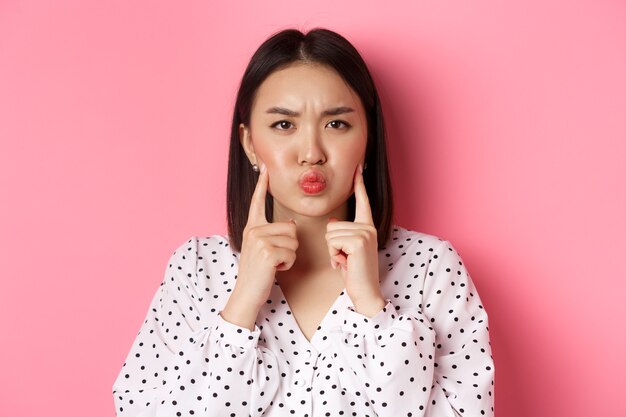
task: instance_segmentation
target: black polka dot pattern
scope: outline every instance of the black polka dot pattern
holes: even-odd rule
[[[112,389],[117,415],[122,416],[352,416],[357,417],[494,416],[494,367],[489,340],[487,315],[463,262],[448,241],[395,226],[386,247],[379,251],[381,289],[387,300],[386,306],[371,319],[356,312],[348,295],[343,291],[328,311],[309,342],[301,332],[277,282],[258,316],[254,331],[227,322],[220,315],[235,284],[240,253],[233,252],[225,236],[194,237],[177,248],[171,257],[163,280],[152,301],[146,318]]]

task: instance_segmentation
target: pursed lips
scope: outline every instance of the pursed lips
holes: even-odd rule
[[[309,170],[302,174],[299,179],[298,183],[300,187],[305,193],[310,194],[316,194],[322,191],[326,186],[326,180],[324,176],[321,172],[313,170]]]

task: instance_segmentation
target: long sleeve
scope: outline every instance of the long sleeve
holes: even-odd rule
[[[494,415],[492,389],[494,368],[490,350],[486,315],[471,280],[458,255],[447,241],[442,241],[424,267],[423,288],[404,292],[404,308],[399,308],[389,298],[385,307],[375,317],[369,318],[348,307],[345,312],[343,324],[334,334],[333,341],[339,353],[337,360],[347,364],[355,378],[363,382],[367,396],[379,417],[406,416],[442,417]],[[406,300],[418,300],[421,295],[421,304],[406,308]],[[411,289],[413,284],[407,279],[404,284]]]
[[[488,318],[475,287],[466,268],[457,252],[449,242],[444,241],[438,248],[432,258],[424,284],[422,310],[429,320],[436,333],[435,374],[435,384],[446,396],[438,395],[441,400],[446,400],[458,415],[473,416],[494,416],[494,379],[495,371],[489,340]]]
[[[388,299],[386,306],[371,319],[355,311],[351,306],[346,309],[343,324],[333,340],[339,351],[343,362],[348,364],[355,378],[361,381],[376,413],[380,417],[387,417],[412,415],[417,416],[422,415],[427,405],[433,378],[434,368],[432,355],[424,354],[433,350],[434,334],[424,319],[411,314],[398,315],[392,302]]]
[[[204,245],[216,245],[212,254],[224,252],[223,262],[207,262],[198,258],[198,238],[193,238],[177,248],[170,258],[164,279],[152,300],[147,316],[141,327],[124,364],[113,386],[116,411],[119,416],[168,416],[193,415],[213,416],[246,415],[259,416],[269,406],[279,382],[278,365],[275,355],[258,344],[260,331],[258,327],[251,331],[223,320],[218,312],[229,292],[215,288],[223,263],[232,261],[220,242],[215,239],[204,240]]]

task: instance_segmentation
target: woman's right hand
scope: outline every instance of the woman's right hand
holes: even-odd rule
[[[265,202],[269,179],[267,168],[263,165],[252,197],[246,226],[243,232],[242,247],[239,262],[239,268],[235,287],[222,314],[223,318],[236,324],[252,329],[259,310],[268,298],[275,281],[275,272],[289,270],[295,262],[298,245],[295,221],[268,223],[265,213]]]

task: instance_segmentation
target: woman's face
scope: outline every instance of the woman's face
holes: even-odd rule
[[[367,139],[366,117],[362,103],[358,96],[332,68],[316,64],[296,63],[271,74],[258,88],[251,112],[250,126],[240,125],[240,137],[248,158],[259,166],[265,163],[269,176],[269,191],[274,198],[274,221],[284,221],[301,216],[318,217],[332,215],[341,219],[347,213],[347,200],[353,192],[353,178],[359,163],[363,163]]]

